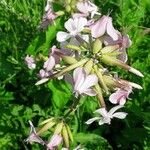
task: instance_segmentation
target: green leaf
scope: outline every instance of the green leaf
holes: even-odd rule
[[[72,94],[70,88],[69,84],[68,84],[62,80],[52,80],[52,81],[48,83],[48,86],[49,88],[52,92],[52,101],[54,104],[55,105],[59,108],[63,108],[69,100],[70,99]]]
[[[96,134],[88,133],[80,133],[76,134],[74,138],[75,138],[76,141],[81,143],[82,144],[86,144],[86,145],[90,144],[94,144],[95,147],[99,145],[99,146],[105,148],[103,147],[107,147],[109,149],[107,150],[111,149],[111,147],[108,142],[107,140],[100,136]]]

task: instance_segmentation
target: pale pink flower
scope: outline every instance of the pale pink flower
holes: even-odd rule
[[[128,35],[123,35],[122,37],[119,33],[118,37],[119,35],[119,39],[116,41],[114,41],[111,37],[107,36],[105,37],[104,42],[105,45],[112,45],[119,44],[120,48],[119,50],[121,53],[118,58],[120,60],[123,62],[127,62],[127,58],[128,60],[127,56],[126,49],[130,47],[132,43]]]
[[[86,123],[86,124],[90,124],[97,120],[99,120],[99,125],[106,124],[104,123],[109,124],[111,123],[111,119],[116,118],[120,119],[124,119],[126,117],[127,113],[123,112],[116,112],[117,110],[123,107],[124,106],[119,105],[117,106],[116,106],[112,108],[111,108],[109,112],[107,112],[106,108],[101,108],[95,111],[95,112],[100,114],[101,115],[100,117],[96,117],[89,119]]]
[[[67,40],[72,37],[75,37],[77,35],[83,30],[87,23],[87,19],[85,18],[79,17],[81,18],[73,18],[75,19],[70,18],[66,23],[65,21],[65,27],[69,33],[60,31],[57,33],[57,41],[62,42],[66,41]]]
[[[118,34],[120,34],[119,31],[115,30],[112,23],[112,18],[108,16],[104,16],[106,15],[103,16],[96,22],[94,24],[90,26],[91,30],[92,37],[97,38],[101,37],[102,36],[106,33],[112,38],[114,39],[112,40],[118,40]]]
[[[87,75],[87,74],[83,68],[76,68],[73,73],[74,86],[74,90],[76,94],[77,97],[79,93],[80,94],[86,94],[90,96],[95,96],[96,94],[96,93],[91,87],[97,84],[98,83],[98,79],[96,75],[95,74]]]
[[[45,69],[41,69],[39,72],[38,76],[43,79],[44,78],[50,77],[52,74],[52,72],[44,70]]]
[[[28,54],[25,58],[25,62],[27,65],[29,69],[35,69],[36,67],[35,61],[33,57],[34,56],[30,56]]]
[[[30,127],[30,133],[29,137],[24,141],[29,142],[32,144],[34,142],[44,145],[45,145],[45,142],[38,136],[34,127],[31,121],[29,121]]]
[[[51,49],[51,53],[48,59],[44,64],[43,68],[47,70],[45,71],[51,71],[54,67],[55,65],[59,63],[60,59],[60,57],[55,53],[59,51],[56,47],[57,46],[53,46]]]
[[[115,104],[119,103],[119,105],[124,105],[126,103],[126,99],[130,98],[129,97],[129,95],[132,91],[132,87],[130,85],[128,89],[119,89],[114,93],[110,95],[109,100],[111,103]]]
[[[57,16],[53,10],[51,4],[52,6],[51,1],[47,1],[47,4],[45,8],[45,13],[43,17],[42,22],[40,26],[41,28],[45,28],[54,20],[58,17],[58,14]]]
[[[100,13],[98,13],[98,7],[94,4],[89,1],[84,1],[82,2],[78,2],[77,4],[77,8],[80,12],[81,13],[77,13],[72,16],[75,17],[86,17],[90,15],[91,13],[91,18],[93,18],[95,14],[100,15]]]
[[[54,135],[53,135],[50,141],[47,145],[47,150],[54,150],[56,146],[57,147],[62,141],[62,137],[60,135],[56,134]]]

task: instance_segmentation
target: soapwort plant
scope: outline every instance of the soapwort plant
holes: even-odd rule
[[[70,149],[71,144],[74,140],[71,128],[65,119],[78,108],[82,97],[86,96],[93,96],[97,98],[98,107],[95,113],[99,114],[85,122],[88,125],[97,120],[99,125],[107,124],[111,125],[111,120],[115,118],[123,119],[127,116],[127,112],[115,112],[119,109],[123,108],[128,100],[130,94],[135,89],[142,89],[141,85],[123,79],[117,75],[117,76],[109,69],[119,67],[124,71],[130,72],[138,76],[143,77],[141,72],[127,64],[127,58],[128,60],[126,49],[130,47],[132,43],[128,34],[123,34],[113,26],[113,20],[109,14],[102,15],[97,6],[89,0],[81,1],[75,1],[66,0],[65,4],[66,11],[62,11],[54,12],[53,7],[53,1],[48,0],[45,10],[45,14],[41,23],[41,28],[44,28],[49,25],[55,26],[55,19],[62,15],[67,14],[67,19],[64,25],[63,31],[58,31],[56,38],[56,42],[54,42],[48,57],[40,54],[41,57],[35,56],[26,56],[25,61],[29,69],[35,69],[37,63],[39,59],[43,60],[43,66],[38,72],[39,80],[35,85],[39,86],[42,84],[46,84],[51,80],[56,78],[70,83],[72,87],[72,92],[75,98],[73,100],[73,104],[64,115],[57,117],[52,117],[42,122],[38,128],[38,130],[35,129],[31,121],[29,121],[31,131],[29,137],[25,140],[31,143],[36,142],[45,146],[48,150],[52,150],[57,148]],[[52,135],[50,141],[44,141],[41,137],[47,130],[51,130],[53,134]],[[106,103],[108,101],[114,106],[108,110]]]

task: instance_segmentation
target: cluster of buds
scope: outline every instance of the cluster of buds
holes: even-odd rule
[[[73,93],[76,98],[86,95],[91,96],[96,96],[100,107],[96,112],[101,115],[88,120],[85,124],[90,124],[94,121],[99,120],[99,125],[105,124],[110,124],[112,118],[124,119],[128,113],[122,112],[115,112],[119,109],[123,107],[129,97],[129,94],[132,92],[133,88],[142,89],[142,87],[135,83],[122,79],[115,74],[109,70],[109,66],[113,66],[121,68],[138,76],[143,77],[142,73],[136,69],[132,67],[127,64],[127,56],[126,49],[131,46],[131,41],[128,35],[123,35],[117,30],[113,27],[112,18],[108,15],[102,15],[98,11],[98,7],[94,4],[87,0],[83,1],[76,2],[76,4],[71,17],[64,23],[65,31],[58,31],[56,39],[58,43],[58,48],[54,45],[51,50],[49,57],[45,57],[46,59],[43,66],[39,73],[41,79],[35,84],[38,85],[45,83],[54,78],[64,79],[72,84]],[[68,126],[62,122],[57,125],[54,135],[60,136],[63,135],[64,141],[67,148],[69,147],[69,139],[72,140],[72,137],[69,130]],[[47,120],[43,123],[46,124],[43,128],[37,132],[37,135],[45,131],[56,124],[56,122],[50,123]],[[104,97],[109,96],[109,101],[113,104],[117,104],[107,112],[107,107],[105,103]],[[48,4],[49,8],[47,8],[47,12],[52,7]],[[55,20],[56,16],[55,15],[50,18]],[[31,138],[29,136],[28,140]],[[43,142],[41,140],[41,145]],[[40,139],[38,136],[38,140]]]
[[[66,124],[63,120],[59,121],[60,120],[53,118],[55,117],[50,117],[52,118],[47,119],[40,123],[38,128],[36,132],[36,130],[34,126],[31,121],[29,121],[30,127],[30,134],[26,140],[25,141],[30,143],[32,144],[34,142],[38,143],[44,146],[46,146],[47,150],[54,150],[54,149],[59,147],[63,144],[65,147],[61,149],[64,150],[69,150],[70,141],[73,142],[73,136],[71,131],[69,125]],[[53,134],[49,141],[44,141],[41,137],[44,133],[49,130],[49,131],[53,131]],[[78,147],[73,150],[81,150],[78,145]]]

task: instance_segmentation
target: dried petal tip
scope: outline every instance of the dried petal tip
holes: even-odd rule
[[[133,73],[138,76],[143,77],[145,76],[139,71],[134,68],[130,67],[129,71]]]
[[[129,85],[137,89],[143,89],[140,85],[132,82],[129,82]]]

